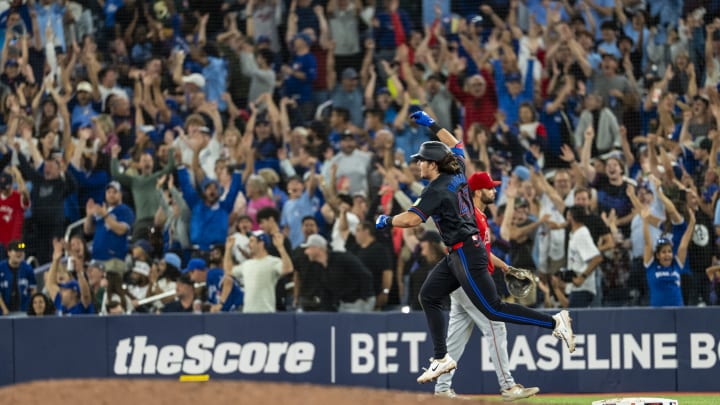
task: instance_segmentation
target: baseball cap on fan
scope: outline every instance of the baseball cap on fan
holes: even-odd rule
[[[118,192],[122,192],[122,188],[119,182],[117,181],[112,181],[106,186],[106,190],[109,188],[113,188]]]
[[[318,234],[313,234],[308,237],[306,242],[300,245],[301,248],[314,247],[318,247],[322,248],[327,249],[327,241],[325,238]]]
[[[193,73],[191,74],[182,78],[182,82],[186,84],[192,84],[196,86],[200,89],[204,89],[206,82],[206,81],[203,75],[199,73]]]
[[[92,84],[86,81],[82,81],[77,84],[76,88],[76,92],[85,92],[92,93],[93,89]]]
[[[3,172],[1,173],[0,174],[0,189],[11,188],[13,185],[13,177],[9,173]]]
[[[468,180],[468,184],[470,191],[474,191],[484,189],[491,189],[501,185],[503,183],[500,181],[496,181],[492,179],[489,173],[485,172],[475,172]]]

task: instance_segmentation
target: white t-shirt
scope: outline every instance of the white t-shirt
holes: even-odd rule
[[[342,252],[346,252],[345,241],[342,237],[339,228],[339,224],[340,220],[336,219],[334,223],[331,235],[331,239],[330,244],[332,251]],[[351,212],[347,212],[347,220],[350,233],[355,234],[356,228],[360,221],[357,215]]]
[[[165,292],[171,291],[176,292],[176,282],[170,280],[166,278],[160,278],[156,283],[157,288]],[[154,308],[161,309],[164,305],[161,300],[158,300],[153,303]]]
[[[568,248],[568,260],[567,264],[568,270],[574,271],[578,276],[586,270],[588,263],[595,257],[601,254],[594,242],[589,230],[585,225],[578,229],[570,232]],[[581,286],[577,287],[573,285],[571,291],[587,291],[596,294],[596,282],[597,268],[591,275],[586,278]]]
[[[233,276],[244,286],[244,298],[243,313],[267,313],[276,311],[276,300],[275,287],[279,278],[282,273],[282,260],[274,256],[268,255],[261,259],[250,259],[234,267],[232,271]]]
[[[242,264],[248,259],[243,253],[243,251],[249,255],[250,250],[249,247],[249,239],[246,235],[239,232],[235,232],[232,236],[234,237],[234,244],[232,249],[232,253],[233,257],[238,264]]]
[[[539,267],[547,266],[547,259],[560,260],[565,257],[565,229],[560,229],[550,230],[547,225],[542,225],[538,231],[538,248],[540,253],[539,258],[540,260]],[[550,221],[557,223],[564,223],[565,219],[562,212],[560,212],[550,198],[544,193],[540,199],[540,206],[539,217],[542,217],[546,214],[550,214]]]

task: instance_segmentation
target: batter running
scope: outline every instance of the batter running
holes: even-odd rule
[[[509,401],[531,397],[540,391],[538,387],[526,387],[516,383],[510,371],[507,347],[507,331],[504,322],[491,321],[477,309],[461,287],[450,293],[451,305],[446,343],[449,356],[459,362],[476,324],[490,345],[488,351],[494,366],[503,399]],[[487,205],[494,203],[496,195],[496,187],[500,185],[501,181],[493,181],[490,175],[485,172],[476,172],[467,180],[474,207],[476,223],[490,259],[488,263],[488,270],[491,275],[496,266],[505,272],[508,266],[505,262],[491,253],[491,234],[484,211]],[[435,386],[435,395],[454,398],[456,394],[452,388],[453,371],[439,377]]]
[[[469,192],[465,171],[464,157],[462,146],[450,132],[440,127],[424,111],[417,111],[410,116],[417,124],[428,127],[442,142],[433,141],[422,143],[419,152],[411,157],[418,162],[422,177],[431,181],[414,204],[407,212],[394,216],[380,215],[375,223],[378,229],[393,226],[404,228],[417,226],[431,216],[436,224],[444,242],[450,251],[449,255],[442,259],[429,274],[420,291],[420,301],[426,316],[434,347],[434,356],[428,369],[417,380],[419,384],[432,381],[456,368],[457,364],[447,353],[446,340],[446,325],[442,309],[442,299],[461,286],[474,305],[490,320],[531,325],[553,330],[553,335],[565,341],[570,351],[574,352],[575,346],[569,315],[566,310],[552,316],[521,306],[502,302],[488,270],[488,255],[475,221],[473,204]]]

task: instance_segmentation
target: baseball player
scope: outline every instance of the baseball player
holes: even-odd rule
[[[419,384],[432,381],[456,368],[456,361],[447,353],[446,340],[446,325],[442,307],[442,299],[461,286],[475,306],[491,320],[533,325],[553,330],[553,335],[565,341],[571,353],[575,347],[570,318],[568,312],[564,311],[552,316],[521,306],[502,302],[487,268],[488,264],[487,250],[480,238],[474,215],[474,210],[467,183],[462,145],[450,132],[438,126],[432,118],[423,111],[417,111],[410,116],[419,125],[428,127],[442,142],[430,141],[422,144],[418,153],[411,157],[417,162],[422,177],[430,182],[414,205],[406,212],[395,216],[379,215],[376,222],[377,229],[393,226],[405,228],[417,226],[432,216],[445,244],[449,248],[450,254],[438,262],[426,279],[420,291],[420,299],[427,319],[434,348],[434,354],[429,368],[417,379]]]
[[[479,328],[490,344],[489,353],[495,368],[503,399],[510,401],[530,397],[540,391],[538,387],[524,387],[520,384],[516,384],[510,372],[507,348],[507,331],[504,322],[491,321],[477,309],[461,287],[451,293],[451,304],[447,340],[447,349],[450,356],[458,361],[462,355],[465,347],[471,336],[473,329],[473,324]],[[494,271],[495,265],[506,273],[508,265],[491,253],[490,231],[484,211],[487,205],[492,204],[495,200],[496,192],[495,187],[500,185],[501,181],[493,181],[489,174],[485,172],[476,172],[467,180],[473,202],[476,222],[490,259],[488,263],[488,270],[491,275]],[[457,394],[451,389],[454,371],[439,377],[435,386],[435,395],[454,398]]]

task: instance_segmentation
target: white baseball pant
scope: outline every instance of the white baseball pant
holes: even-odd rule
[[[471,336],[475,325],[479,328],[489,344],[490,353],[501,391],[516,385],[510,372],[507,348],[507,330],[504,322],[491,321],[478,310],[463,290],[459,288],[451,293],[451,306],[447,338],[446,340],[448,355],[458,362],[463,354],[465,347]],[[455,370],[438,377],[435,388],[435,393],[449,390],[452,385],[452,380]]]

